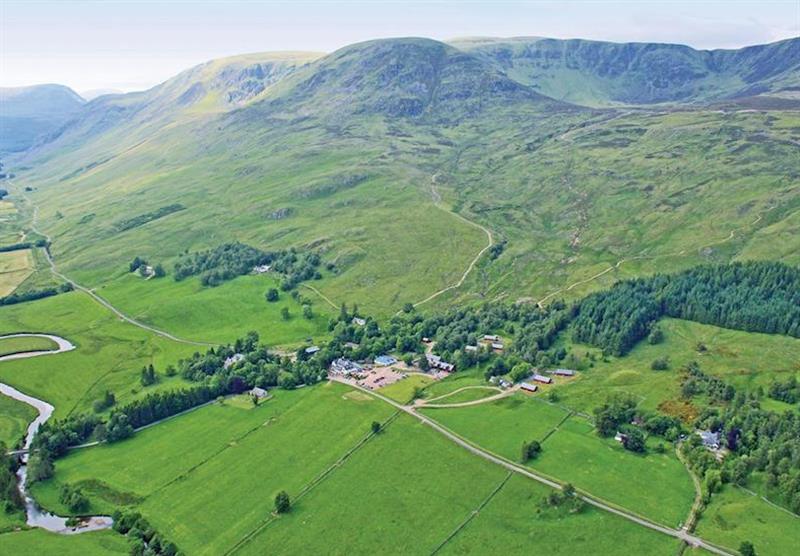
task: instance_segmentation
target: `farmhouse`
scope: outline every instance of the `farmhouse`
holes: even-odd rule
[[[431,339],[428,337],[423,337],[422,340],[423,343],[427,344],[431,343]]]
[[[366,324],[366,320],[362,318],[358,317],[353,317],[352,322],[354,324],[358,326],[363,326]]]
[[[398,362],[394,357],[387,355],[382,355],[375,358],[374,361],[375,365],[380,366],[389,366]]]
[[[258,265],[253,268],[253,272],[257,274],[261,274],[266,273],[270,271],[271,267],[270,265]]]
[[[316,345],[308,347],[304,350],[306,354],[311,355],[312,355],[320,351],[320,348]]]
[[[700,437],[704,446],[709,449],[714,450],[718,450],[720,447],[720,437],[719,433],[708,431],[698,431],[697,433]]]
[[[240,353],[236,353],[228,358],[227,357],[223,364],[223,368],[226,369],[230,368],[233,365],[243,360],[244,360],[245,356]]]
[[[360,347],[358,343],[350,342],[346,342],[344,345],[345,348],[353,350],[357,349]]]
[[[521,384],[521,389],[528,392],[535,392],[539,389],[537,385],[525,382]]]
[[[249,392],[250,395],[255,397],[259,399],[262,399],[268,396],[268,391],[264,389],[257,387],[253,387]]]
[[[548,372],[551,374],[558,376],[570,377],[575,376],[576,372],[576,371],[568,369],[559,368]]]
[[[336,374],[344,376],[349,376],[361,373],[363,369],[360,365],[346,358],[340,358],[333,361],[330,366],[330,371],[332,374]]]
[[[483,336],[483,340],[485,341],[492,342],[498,342],[501,338],[497,335],[490,335],[488,334]]]
[[[478,347],[473,345],[468,345],[464,347],[464,351],[467,352],[476,352],[478,351]]]
[[[551,378],[543,375],[535,374],[530,378],[535,382],[537,382],[545,384],[550,384],[553,382]]]
[[[491,344],[491,348],[496,351],[501,351],[504,349],[504,345],[502,343],[498,342],[492,342]]]

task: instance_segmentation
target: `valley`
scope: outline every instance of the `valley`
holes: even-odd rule
[[[396,39],[356,43],[331,53],[267,53],[223,58],[194,67],[146,91],[102,96],[47,116],[49,132],[0,147],[0,383],[20,395],[0,396],[0,553],[17,554],[364,554],[745,554],[750,542],[760,556],[788,554],[800,538],[800,308],[800,155],[799,38],[732,51],[547,39]],[[65,517],[55,532],[42,529],[21,502],[15,474],[21,466],[26,489],[40,510]],[[52,416],[28,444],[25,432],[44,406]],[[104,531],[80,528],[89,516],[102,516]]]

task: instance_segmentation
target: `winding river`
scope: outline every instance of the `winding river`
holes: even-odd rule
[[[6,384],[0,382],[0,393],[14,399],[34,407],[39,415],[29,424],[25,438],[21,458],[22,463],[17,472],[19,488],[24,500],[27,526],[42,528],[52,532],[63,534],[74,534],[110,528],[113,524],[111,516],[92,516],[81,518],[78,524],[74,526],[67,526],[67,518],[59,516],[41,509],[32,496],[27,486],[27,463],[29,455],[27,452],[39,427],[51,417],[54,410],[52,405],[44,401],[25,394]],[[5,361],[61,353],[75,349],[74,345],[66,339],[57,336],[45,334],[14,334],[0,337],[0,339],[19,337],[34,337],[47,338],[55,342],[59,348],[55,350],[26,352],[0,356],[0,362]]]

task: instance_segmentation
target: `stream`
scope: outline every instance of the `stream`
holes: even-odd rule
[[[6,384],[0,382],[0,393],[18,401],[25,403],[36,409],[38,415],[28,426],[23,447],[24,452],[21,456],[21,464],[17,472],[19,490],[23,497],[26,515],[27,526],[42,528],[55,533],[66,534],[74,534],[110,528],[113,524],[111,516],[90,516],[81,518],[78,524],[71,527],[67,525],[67,518],[43,510],[32,497],[27,484],[27,464],[29,456],[27,452],[39,427],[51,417],[54,410],[53,406],[46,402],[25,394]],[[55,354],[72,350],[76,347],[66,339],[56,336],[44,334],[15,334],[0,337],[0,339],[16,337],[42,337],[50,339],[58,344],[58,349],[49,351],[37,351],[13,354],[0,357],[0,362],[8,360]]]

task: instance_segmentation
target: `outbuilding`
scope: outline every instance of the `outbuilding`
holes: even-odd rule
[[[530,378],[534,381],[537,382],[544,384],[550,384],[553,382],[552,378],[543,375],[535,374]]]
[[[521,384],[521,389],[525,391],[531,392],[535,392],[538,390],[538,386],[536,385],[525,382]]]

